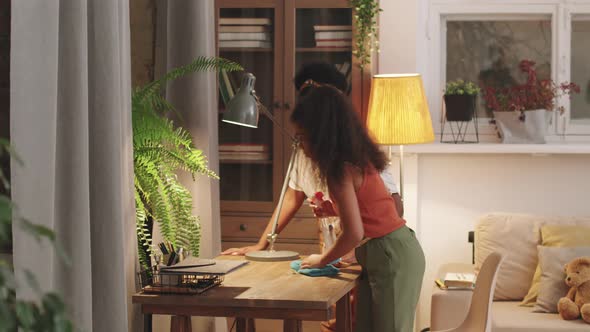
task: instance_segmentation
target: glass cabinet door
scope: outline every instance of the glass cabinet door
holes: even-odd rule
[[[352,28],[352,10],[349,8],[297,8],[295,11],[295,57],[294,70],[295,74],[304,64],[319,62],[326,62],[334,65],[346,78],[348,82],[349,88],[346,92],[350,95],[352,84],[352,39],[353,35]]]
[[[282,30],[277,21],[281,15],[276,8],[248,8],[218,8],[217,29],[218,56],[237,62],[244,68],[245,72],[219,72],[219,128],[220,196],[222,203],[222,210],[253,211],[270,210],[280,182],[276,175],[282,167],[282,145],[274,143],[279,131],[264,114],[260,113],[258,128],[249,128],[221,122],[227,103],[239,89],[242,77],[247,72],[256,75],[255,90],[261,101],[271,113],[275,113],[275,107],[279,108],[282,91],[277,81],[278,69],[281,61],[280,54],[282,39],[280,35]],[[249,7],[249,2],[245,1],[243,5]]]
[[[349,6],[349,1],[331,1],[287,0],[285,19],[285,57],[286,61],[285,70],[285,98],[287,105],[291,105],[285,116],[285,126],[293,130],[288,120],[299,94],[293,83],[293,79],[297,72],[305,65],[319,62],[331,64],[342,73],[348,83],[347,95],[352,96],[353,78],[357,73],[354,67],[352,54],[353,44],[352,10]],[[299,211],[298,216],[303,217],[313,217],[311,209],[304,205]],[[283,150],[290,151],[289,141],[284,143]],[[287,161],[283,163],[286,172]]]
[[[353,41],[352,11],[348,1],[333,1],[327,2],[303,0],[291,0],[294,6],[292,10],[287,10],[285,18],[286,22],[286,35],[285,42],[286,56],[285,99],[290,106],[295,104],[298,94],[293,84],[293,78],[300,69],[307,64],[322,62],[331,64],[345,76],[348,83],[347,94],[353,98],[353,86],[357,87],[353,81],[357,73],[352,57]],[[332,8],[320,8],[328,6]]]

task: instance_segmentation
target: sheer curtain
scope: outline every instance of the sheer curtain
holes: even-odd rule
[[[167,99],[176,107],[184,120],[182,124],[193,136],[195,145],[204,152],[208,158],[210,167],[218,174],[218,142],[217,87],[216,76],[214,72],[199,72],[178,80],[171,81],[166,90]],[[216,56],[215,46],[214,9],[214,0],[202,0],[200,1],[167,1],[167,7],[166,62],[168,70],[191,63],[197,56]],[[221,249],[219,194],[219,182],[202,176],[193,181],[192,177],[186,175],[180,178],[184,185],[188,187],[193,196],[194,214],[200,216],[202,229],[201,246],[201,256],[210,258],[219,254]]]
[[[129,13],[128,0],[20,0],[12,2],[11,60],[11,136],[13,144],[25,166],[12,165],[13,199],[24,217],[54,230],[71,259],[71,266],[65,266],[47,244],[38,244],[28,235],[14,227],[14,263],[17,270],[28,269],[36,275],[44,291],[55,290],[63,296],[77,328],[84,331],[133,331],[139,317],[130,302],[135,289],[136,241],[134,221],[130,62]],[[35,292],[21,287],[18,297],[35,298]]]
[[[214,0],[181,1],[157,0],[157,8],[156,77],[161,77],[165,72],[192,62],[197,56],[216,56],[215,49]],[[182,116],[182,124],[193,136],[195,145],[205,153],[209,160],[209,167],[218,174],[218,123],[217,112],[216,75],[212,72],[190,74],[183,78],[170,82],[166,88],[166,97]],[[219,193],[219,181],[200,176],[194,181],[188,174],[180,174],[179,179],[190,191],[193,197],[194,215],[200,216],[201,230],[201,240],[200,257],[211,258],[217,256],[221,249]],[[192,322],[193,331],[227,331],[226,318],[193,317]],[[164,330],[168,325],[168,317],[154,316],[154,331]]]

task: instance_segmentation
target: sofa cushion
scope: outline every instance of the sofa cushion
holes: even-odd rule
[[[538,246],[539,267],[542,274],[536,304],[533,311],[538,312],[557,313],[557,304],[560,298],[565,297],[569,289],[565,282],[565,275],[564,266],[575,258],[586,256],[590,256],[590,247],[550,247]]]
[[[505,258],[499,272],[494,296],[494,300],[520,300],[527,294],[537,265],[537,246],[540,242],[540,234],[539,229],[542,224],[553,221],[557,222],[556,218],[539,217],[521,214],[507,214],[496,213],[486,215],[480,218],[476,225],[475,232],[475,268],[478,273],[483,262],[490,253],[495,252],[503,254]]]
[[[519,302],[515,301],[494,301],[492,307],[492,332],[557,332],[562,331],[567,332],[586,331],[590,331],[590,325],[581,320],[567,321],[561,319],[558,314],[540,313],[533,313],[530,308],[519,306]]]
[[[573,225],[567,225],[562,223],[558,224],[546,224],[541,227],[541,245],[548,247],[565,247],[590,246],[590,220],[576,219]],[[540,265],[537,265],[535,273],[532,280],[530,288],[527,293],[522,302],[522,305],[527,306],[533,306],[536,302],[540,287],[541,277],[541,270]]]

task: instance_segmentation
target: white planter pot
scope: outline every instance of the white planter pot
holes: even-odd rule
[[[524,121],[519,118],[521,114],[520,112],[493,112],[497,127],[503,143],[514,144],[532,143],[539,144],[546,143],[545,139],[550,113],[544,109],[540,109],[538,110],[533,110],[525,111]]]

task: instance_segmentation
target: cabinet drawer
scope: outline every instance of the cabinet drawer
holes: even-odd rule
[[[289,243],[282,241],[279,239],[275,247],[276,250],[288,250],[297,252],[301,255],[307,255],[316,254],[320,253],[320,249],[318,244]],[[226,241],[222,241],[222,251],[231,248],[238,248],[253,245],[257,242]]]
[[[221,216],[221,231],[223,240],[231,239],[238,240],[236,239],[258,240],[262,234],[269,221],[269,217],[253,217],[231,216]],[[303,239],[314,240],[318,239],[318,230],[316,218],[294,218],[280,234],[278,239]]]

